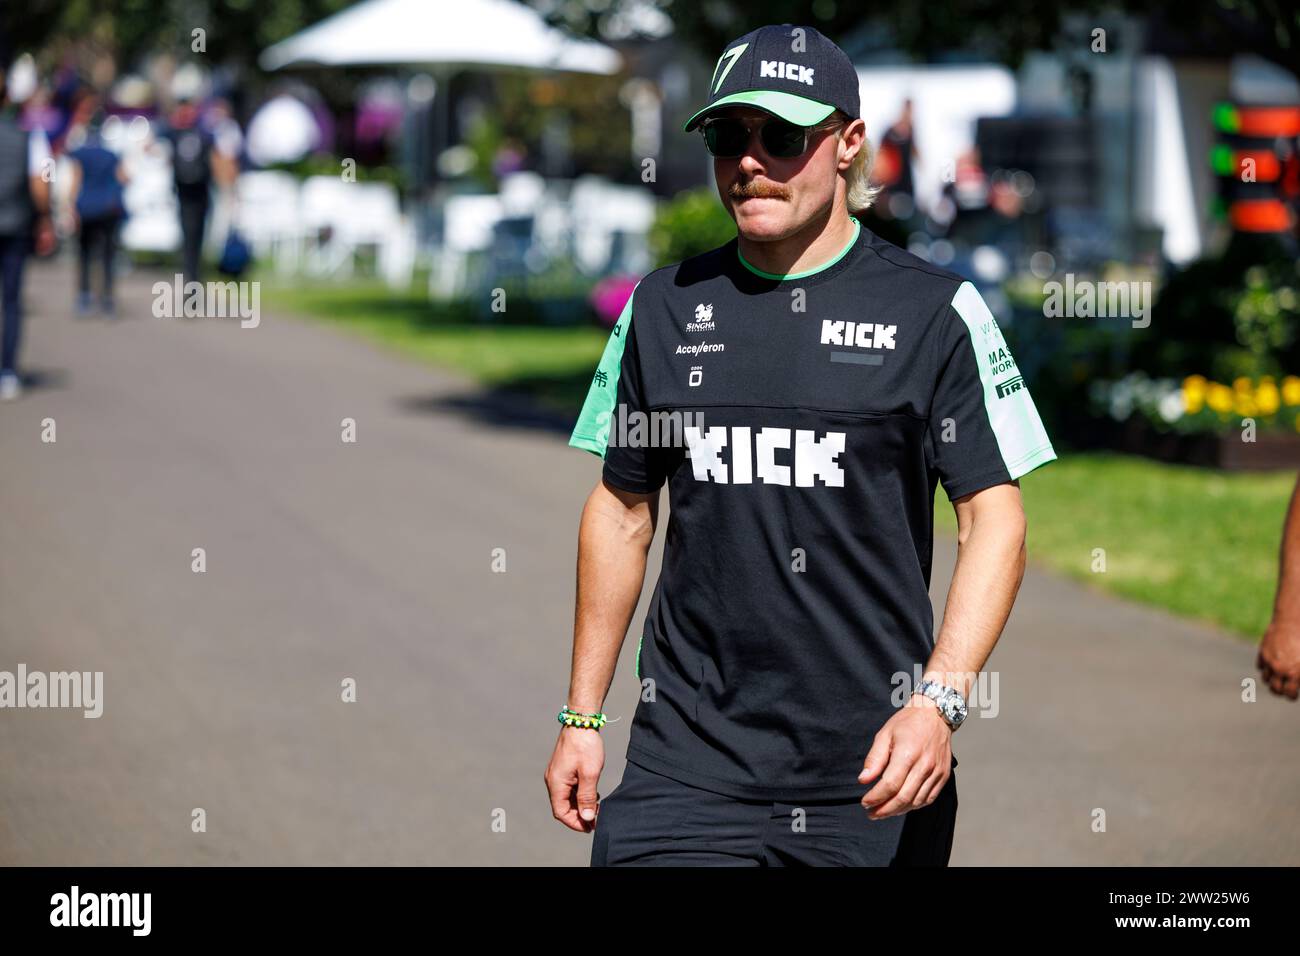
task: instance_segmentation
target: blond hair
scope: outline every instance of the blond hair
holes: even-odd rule
[[[849,213],[855,214],[866,211],[874,202],[883,187],[879,185],[872,185],[871,178],[875,156],[875,151],[869,139],[864,136],[862,144],[845,174],[846,184],[846,205]],[[837,110],[836,117],[845,121],[846,126],[850,121],[842,112]],[[841,126],[835,135],[842,137],[845,127]]]

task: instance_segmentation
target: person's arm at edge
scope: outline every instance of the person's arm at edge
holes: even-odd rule
[[[83,179],[81,164],[77,159],[72,158],[68,166],[69,183],[67,197],[66,215],[62,217],[64,225],[69,235],[79,229],[79,218],[77,214],[77,203],[82,189]]]
[[[659,491],[640,495],[613,486],[601,479],[587,498],[580,521],[578,549],[574,639],[568,707],[584,713],[600,712],[613,679],[617,661],[643,586],[648,554],[658,521]],[[555,818],[576,831],[591,832],[597,814],[598,782],[605,761],[601,731],[563,726],[544,776]]]
[[[966,697],[994,648],[1010,614],[1026,568],[1026,523],[1018,479],[959,497],[952,502],[958,523],[958,552],[940,631],[922,676],[954,689]],[[951,774],[951,731],[931,699],[915,695],[876,735],[859,779],[863,784],[881,778],[862,798],[871,819],[880,819],[927,805],[937,797]]]
[[[1289,503],[1280,547],[1278,584],[1272,617],[1258,649],[1256,664],[1271,690],[1276,694],[1295,700],[1300,696],[1300,479],[1298,479]]]
[[[29,192],[34,209],[34,218],[33,229],[35,240],[35,250],[38,255],[45,255],[52,251],[56,241],[50,217],[51,213],[51,195],[50,182],[44,168],[50,161],[50,152],[42,132],[36,130],[31,132],[32,137],[40,136],[42,144],[34,150],[29,144],[28,158],[29,164],[28,172]],[[33,161],[33,152],[41,154],[39,162]]]

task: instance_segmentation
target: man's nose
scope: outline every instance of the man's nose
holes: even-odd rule
[[[761,171],[765,168],[760,148],[756,144],[755,137],[751,136],[750,141],[745,150],[739,158],[739,166],[745,172],[751,174]]]

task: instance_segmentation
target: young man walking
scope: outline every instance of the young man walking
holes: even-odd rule
[[[708,101],[685,128],[701,127],[723,203],[737,224],[737,237],[719,248],[643,277],[612,332],[569,444],[603,456],[603,474],[587,501],[580,524],[573,670],[560,736],[545,775],[554,815],[569,827],[594,834],[592,865],[945,865],[949,859],[957,802],[951,736],[966,715],[965,699],[1002,631],[1023,575],[1025,526],[1017,478],[1057,457],[995,321],[972,284],[880,240],[850,214],[871,204],[870,163],[855,71],[842,51],[812,27],[766,26],[730,43],[714,68]],[[596,787],[604,762],[601,709],[639,596],[664,484],[672,503],[663,564],[638,647],[636,672],[642,686],[620,785],[601,801]],[[937,640],[929,596],[935,483],[941,483],[957,512],[959,555]]]

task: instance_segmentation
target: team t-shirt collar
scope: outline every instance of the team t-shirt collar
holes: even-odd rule
[[[768,280],[781,281],[806,278],[827,270],[839,262],[854,248],[861,234],[861,223],[855,216],[849,215],[854,225],[853,235],[839,252],[830,259],[814,268],[794,273],[780,274],[772,273],[761,270],[747,261],[740,250],[738,239],[732,241],[736,243],[736,255],[738,262],[755,275]]]

